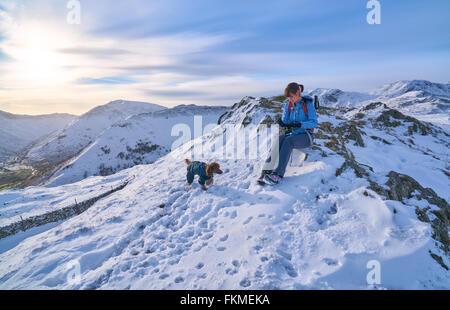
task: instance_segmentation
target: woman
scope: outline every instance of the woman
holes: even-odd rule
[[[278,151],[272,147],[271,156],[266,160],[259,182],[274,184],[278,184],[283,177],[293,149],[302,149],[312,146],[314,138],[314,128],[318,127],[316,112],[313,98],[306,96],[301,96],[304,89],[303,85],[295,83],[290,83],[285,90],[285,95],[286,99],[282,119],[278,121],[279,126],[285,129],[285,133],[279,137]],[[273,158],[275,165],[271,162]],[[277,167],[273,170],[270,168]]]

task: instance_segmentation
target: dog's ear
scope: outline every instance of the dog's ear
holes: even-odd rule
[[[184,159],[185,164],[188,165],[192,162],[188,159]]]

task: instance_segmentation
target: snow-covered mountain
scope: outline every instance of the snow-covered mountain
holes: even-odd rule
[[[178,124],[187,126],[190,141],[198,127],[202,135],[206,125],[216,125],[218,118],[229,108],[188,105],[182,105],[174,108],[161,110],[156,112],[137,114],[114,124],[103,132],[86,148],[79,154],[44,179],[45,185],[54,186],[76,182],[93,175],[108,175],[136,165],[152,163],[161,157],[169,153],[174,142],[180,138],[181,132],[172,132],[172,128]],[[199,122],[195,127],[194,120],[195,116],[199,117]]]
[[[65,114],[55,114],[35,116],[18,115],[0,111],[0,164],[4,163],[13,157],[17,156],[35,141],[43,138],[50,134],[63,128],[75,119],[76,116]]]
[[[347,92],[336,89],[317,89],[309,93],[312,96],[317,95],[322,105],[329,107],[357,108],[368,104],[372,102],[382,102],[386,104],[390,107],[398,110],[405,114],[427,121],[439,124],[450,125],[449,115],[450,105],[450,84],[435,83],[423,80],[415,80],[411,81],[400,81],[384,85],[368,93]]]
[[[25,159],[27,163],[35,164],[44,161],[55,165],[70,159],[78,154],[95,141],[98,136],[116,122],[123,120],[133,115],[161,110],[166,108],[159,105],[142,102],[135,102],[131,101],[117,100],[93,109],[81,116],[66,128],[39,142],[26,154]]]
[[[401,81],[383,86],[373,91],[372,94],[378,96],[377,100],[385,103],[389,106],[403,112],[403,113],[414,116],[427,121],[450,125],[449,117],[450,113],[450,83],[445,84],[435,83],[422,80],[416,80],[412,81]]]
[[[449,131],[406,115],[382,103],[373,103],[354,109],[321,108],[319,112],[320,129],[304,163],[298,163],[296,154],[281,184],[275,187],[260,187],[255,184],[268,149],[263,147],[257,152],[258,158],[252,158],[249,146],[257,140],[262,146],[267,142],[252,126],[271,125],[281,111],[282,103],[275,98],[258,98],[246,97],[220,118],[219,123],[212,131],[162,157],[152,164],[136,166],[105,177],[90,177],[77,183],[54,187],[34,187],[0,192],[0,288],[87,289],[392,289],[450,289],[449,225],[450,211],[448,196],[450,168],[448,164]],[[200,145],[203,151],[199,159],[219,162],[225,174],[215,177],[215,184],[204,193],[196,183],[188,192],[185,187],[186,167],[182,160]],[[381,269],[381,284],[367,284],[370,262],[378,262]],[[244,154],[236,139],[247,136]]]
[[[349,108],[357,106],[362,106],[367,101],[374,100],[377,96],[356,92],[349,92],[336,89],[318,88],[308,93],[308,95],[313,96],[318,96],[322,105],[329,107],[336,107]]]

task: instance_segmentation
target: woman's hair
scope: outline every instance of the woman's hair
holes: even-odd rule
[[[293,82],[288,85],[285,90],[285,97],[289,97],[293,94],[297,93],[297,91],[301,90],[302,93],[304,90],[304,86],[295,82]]]

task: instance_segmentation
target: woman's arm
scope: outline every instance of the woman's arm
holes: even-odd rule
[[[287,98],[287,103],[285,100],[285,104],[283,110],[283,114],[282,121],[284,124],[288,124],[289,122],[289,101]]]
[[[302,128],[305,129],[312,129],[317,127],[318,125],[316,111],[315,107],[313,102],[312,102],[308,104],[308,113],[307,117],[308,119],[309,120],[302,122]]]

